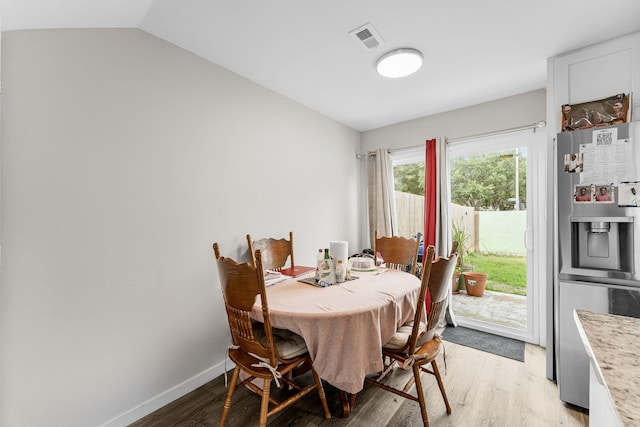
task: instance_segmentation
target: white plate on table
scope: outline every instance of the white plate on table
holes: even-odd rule
[[[351,269],[352,271],[365,272],[370,272],[375,271],[378,269],[374,266],[366,268],[359,268],[352,266]]]
[[[363,257],[353,257],[349,259],[349,263],[351,267],[351,270],[356,271],[375,271],[376,269],[375,262],[373,258]]]

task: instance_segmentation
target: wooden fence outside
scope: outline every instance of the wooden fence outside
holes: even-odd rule
[[[407,238],[411,238],[419,232],[424,234],[424,196],[395,191],[396,208],[398,223],[398,234],[403,237]]]
[[[526,227],[526,211],[487,211],[479,212],[471,207],[452,204],[450,210],[451,219],[455,222],[457,227],[462,227],[470,237],[466,248],[468,252],[483,252],[500,253],[516,255],[526,255],[522,236]],[[418,232],[424,234],[424,197],[409,193],[395,192],[397,217],[398,221],[398,234],[403,237],[410,238],[414,237]],[[483,243],[481,248],[481,239]]]
[[[395,195],[398,224],[398,234],[403,237],[407,238],[411,238],[419,232],[424,234],[424,196],[395,191]],[[453,220],[457,222],[458,226],[462,226],[472,237],[469,243],[469,250],[474,251],[479,250],[479,236],[478,217],[473,207],[469,207],[453,204],[451,207],[451,216]]]
[[[479,232],[479,219],[478,212],[476,212],[474,207],[463,206],[455,204],[450,204],[450,213],[452,221],[459,227],[465,230],[470,237],[466,249],[469,252],[474,252],[479,250],[480,233]]]

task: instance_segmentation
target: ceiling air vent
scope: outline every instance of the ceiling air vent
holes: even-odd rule
[[[385,42],[382,39],[376,31],[371,24],[366,24],[348,33],[366,50],[373,50]]]

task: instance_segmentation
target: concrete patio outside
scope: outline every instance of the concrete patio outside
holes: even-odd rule
[[[468,318],[474,319],[523,330],[527,330],[527,305],[526,296],[516,295],[486,290],[481,298],[468,295],[463,288],[459,293],[453,294],[451,303],[456,316],[462,316]]]

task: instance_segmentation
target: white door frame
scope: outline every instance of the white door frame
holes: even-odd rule
[[[533,130],[525,130],[467,139],[448,143],[448,158],[464,154],[471,155],[523,147],[527,148],[527,189],[526,193],[527,219],[527,229],[523,237],[527,251],[527,330],[525,331],[485,322],[472,320],[456,315],[456,321],[460,325],[544,346],[540,332],[546,330],[546,306],[540,302],[546,300],[545,271],[545,257],[541,250],[546,247],[546,218],[544,214],[546,199],[545,193],[547,178],[545,160],[546,129],[538,128]]]

